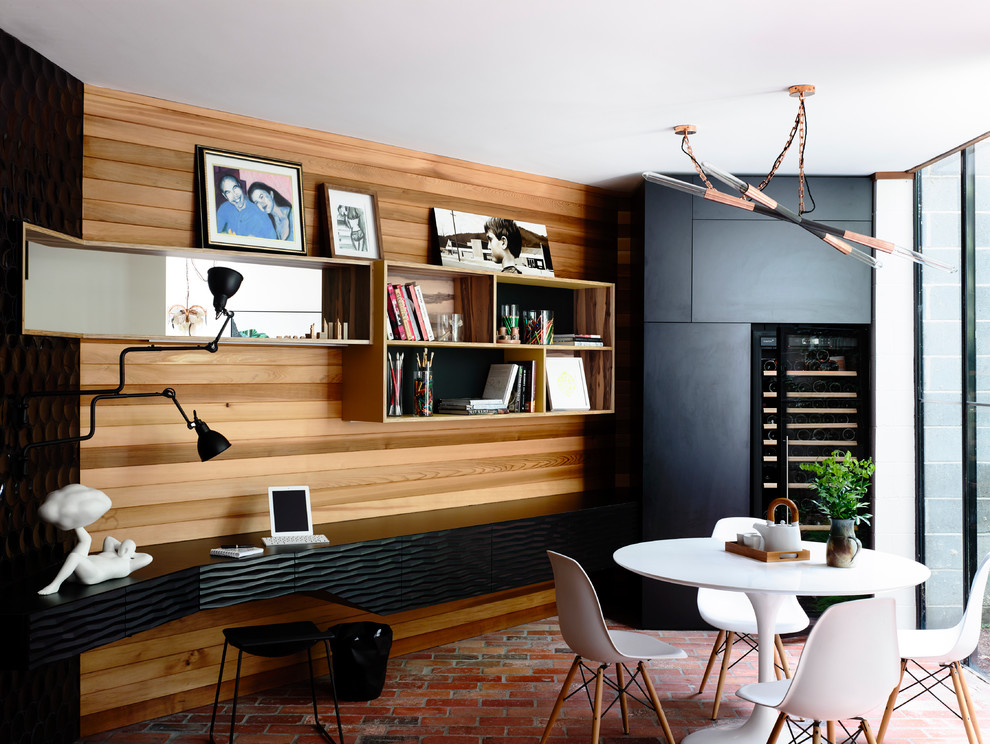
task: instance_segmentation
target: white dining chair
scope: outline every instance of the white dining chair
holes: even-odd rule
[[[718,630],[698,693],[703,693],[717,657],[720,653],[722,657],[711,716],[712,720],[717,718],[728,670],[758,648],[757,625],[754,609],[745,593],[705,588],[698,588],[697,604],[702,620]],[[784,677],[790,677],[789,665],[780,634],[799,632],[809,626],[809,619],[795,596],[787,596],[780,607],[775,628],[775,656],[777,663],[775,670],[779,679],[782,672]],[[717,521],[711,536],[720,541],[734,541],[739,533],[753,532],[753,522],[762,521],[751,517],[727,517]],[[733,663],[730,659],[735,641],[744,642],[746,649]]]
[[[559,627],[564,640],[575,655],[546,725],[540,744],[545,744],[558,717],[565,700],[584,690],[592,705],[593,719],[591,743],[598,744],[602,715],[617,702],[613,699],[603,711],[602,706],[604,686],[616,692],[621,711],[624,733],[629,734],[627,701],[630,697],[655,711],[668,744],[675,744],[672,732],[645,664],[646,661],[680,659],[686,656],[684,651],[644,633],[624,630],[610,630],[606,625],[595,589],[582,567],[573,559],[552,551],[547,551],[553,569]],[[571,682],[580,669],[582,682],[574,691],[570,691]],[[616,680],[606,677],[605,672],[614,663]],[[588,688],[594,680],[594,697],[592,701]],[[630,674],[627,664],[636,664],[636,671]],[[597,662],[593,667],[588,661]]]
[[[961,663],[976,650],[980,637],[984,599],[990,572],[990,553],[987,553],[979,566],[972,582],[968,600],[961,619],[954,627],[941,629],[898,629],[898,638],[900,647],[902,683],[905,672],[913,682],[900,690],[900,697],[907,698],[895,706],[887,706],[877,737],[882,741],[892,712],[927,692],[952,710],[933,690],[943,687],[956,696],[958,711],[952,711],[962,719],[969,744],[983,744],[981,732]],[[922,664],[935,666],[934,670],[926,669]]]
[[[793,678],[745,685],[738,690],[738,696],[752,703],[778,709],[778,716],[766,744],[775,744],[786,723],[794,741],[807,741],[809,728],[813,742],[821,741],[821,723],[826,722],[826,741],[835,742],[835,722],[859,718],[859,727],[869,744],[878,743],[864,715],[890,701],[896,696],[899,682],[899,660],[894,599],[890,598],[873,598],[842,602],[832,606],[824,612],[810,633]]]

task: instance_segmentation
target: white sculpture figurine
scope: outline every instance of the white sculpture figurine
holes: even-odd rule
[[[98,519],[109,510],[112,504],[110,498],[103,492],[78,484],[72,484],[49,493],[39,510],[40,517],[64,531],[75,530],[79,542],[68,555],[53,581],[38,592],[41,596],[57,592],[63,582],[71,576],[81,583],[90,585],[99,583],[109,579],[127,577],[132,571],[152,563],[152,555],[137,552],[134,541],[127,539],[122,542],[109,535],[104,541],[102,552],[89,554],[92,538],[84,528]]]

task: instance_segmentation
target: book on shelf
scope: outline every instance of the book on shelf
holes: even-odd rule
[[[584,367],[584,361],[579,357],[549,357],[545,359],[548,403],[551,411],[586,411],[591,409]]]
[[[408,340],[414,340],[421,341],[422,338],[417,329],[414,315],[408,293],[408,289],[403,284],[395,284],[394,286],[399,305],[401,315],[406,331]]]
[[[401,318],[398,302],[393,285],[388,283],[387,288],[388,299],[387,312],[395,334],[398,339],[403,340],[407,339],[404,325]]]
[[[520,362],[521,370],[523,377],[523,398],[521,402],[521,412],[534,413],[535,411],[536,371],[536,364],[535,360]]]
[[[242,558],[263,553],[264,549],[257,546],[245,546],[244,545],[231,547],[217,547],[210,550],[211,556],[217,557]]]
[[[495,363],[490,366],[482,398],[497,399],[502,402],[503,407],[508,407],[510,399],[515,383],[519,368],[516,363]]]
[[[416,316],[424,341],[434,341],[435,337],[430,320],[426,304],[421,289],[417,283],[409,283],[407,286],[411,294]]]
[[[552,343],[558,345],[595,346],[603,346],[604,344],[601,335],[597,334],[591,334],[566,333],[562,334],[555,334]]]
[[[444,398],[439,401],[439,406],[452,407],[493,408],[494,409],[504,407],[502,400],[497,398],[463,398]]]
[[[491,415],[509,413],[508,409],[504,408],[492,408],[484,407],[480,408],[457,406],[448,407],[441,405],[437,408],[437,413],[455,415]]]

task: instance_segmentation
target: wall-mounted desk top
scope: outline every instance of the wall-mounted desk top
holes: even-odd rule
[[[601,497],[584,497],[577,511],[561,512],[559,500],[539,499],[523,507],[530,516],[521,516],[519,507],[484,506],[316,526],[315,530],[328,536],[330,545],[266,546],[264,553],[240,559],[211,557],[210,549],[227,543],[262,545],[261,532],[138,547],[155,558],[151,564],[126,577],[88,586],[66,580],[58,593],[41,597],[37,592],[52,576],[36,576],[4,590],[5,601],[0,608],[0,630],[7,641],[0,653],[0,668],[29,669],[62,659],[206,609],[301,592],[382,615],[552,580],[546,548],[568,553],[590,568],[608,566],[613,550],[639,537],[637,503],[602,505]]]

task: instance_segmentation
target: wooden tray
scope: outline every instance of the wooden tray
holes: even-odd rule
[[[725,544],[726,551],[764,562],[778,562],[801,561],[810,559],[810,551],[806,549],[795,551],[772,551],[770,552],[741,545],[733,541],[727,541]]]

